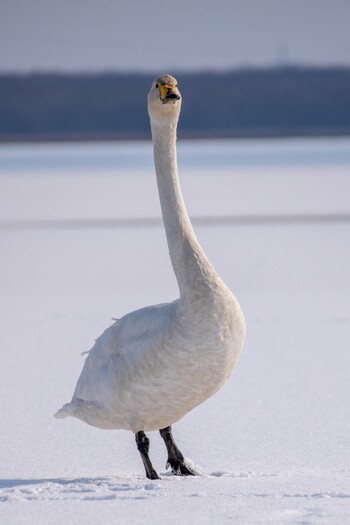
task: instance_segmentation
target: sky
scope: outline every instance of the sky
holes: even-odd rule
[[[287,64],[350,65],[350,0],[123,0],[63,0],[59,2],[51,0],[2,0],[0,6],[0,71],[104,71],[108,70],[155,71],[214,69]]]

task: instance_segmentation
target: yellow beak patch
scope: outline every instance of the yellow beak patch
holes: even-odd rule
[[[167,84],[162,84],[159,86],[160,98],[162,100],[164,100],[167,95],[169,90],[175,90],[177,86],[173,85]]]

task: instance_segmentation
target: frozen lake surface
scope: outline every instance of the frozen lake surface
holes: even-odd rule
[[[203,475],[192,479],[172,477],[165,470],[166,451],[157,433],[151,433],[151,457],[162,478],[154,483],[144,478],[143,467],[131,432],[98,430],[75,420],[56,421],[51,415],[71,396],[84,359],[81,355],[114,318],[142,306],[176,299],[177,291],[162,226],[150,143],[64,145],[13,145],[0,147],[0,308],[2,321],[0,383],[2,431],[1,435],[0,522],[7,525],[29,523],[38,525],[128,523],[226,523],[305,523],[336,524],[350,522],[350,224],[350,139],[321,140],[185,142],[179,145],[180,175],[186,201],[199,239],[216,268],[239,299],[247,320],[248,339],[236,371],[221,391],[174,426],[174,435],[184,453],[203,469]]]

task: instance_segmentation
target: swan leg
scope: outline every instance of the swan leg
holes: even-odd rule
[[[150,440],[143,431],[140,431],[135,434],[136,443],[142,459],[145,469],[147,478],[152,479],[160,479],[157,473],[154,468],[149,457],[149,450]]]
[[[168,458],[166,468],[171,467],[172,471],[175,475],[181,475],[186,476],[195,474],[187,465],[186,467],[184,456],[178,448],[173,438],[172,433],[171,426],[164,428],[159,430],[160,434],[164,441],[167,449],[168,454]]]

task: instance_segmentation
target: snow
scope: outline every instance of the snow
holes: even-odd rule
[[[163,519],[170,523],[317,523],[337,524],[350,522],[350,352],[350,244],[350,140],[201,142],[180,144],[181,179],[188,208],[194,219],[197,235],[213,263],[239,299],[246,316],[248,332],[246,345],[236,371],[221,391],[174,426],[174,435],[180,449],[202,469],[202,476],[178,479],[165,470],[166,450],[157,432],[150,433],[152,461],[163,479],[147,481],[131,432],[98,430],[73,419],[58,421],[51,416],[71,396],[84,359],[81,355],[114,318],[140,306],[176,299],[177,293],[161,223],[149,144],[22,146],[0,147],[0,289],[1,331],[0,404],[1,431],[0,522],[8,525],[26,523],[53,525],[61,524],[152,523]],[[125,218],[139,221],[117,222]]]

